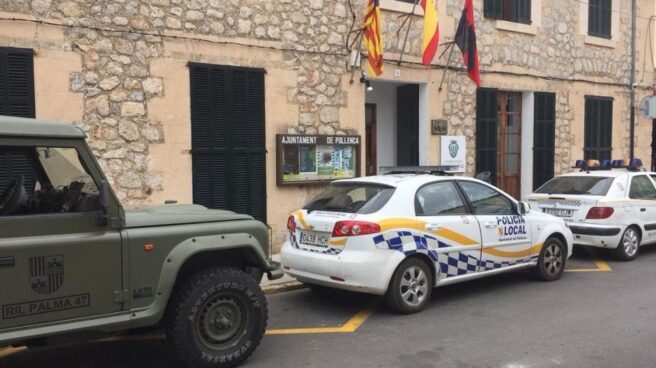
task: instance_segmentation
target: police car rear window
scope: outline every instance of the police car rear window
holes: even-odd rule
[[[535,193],[550,194],[579,195],[589,195],[602,196],[606,195],[614,180],[615,179],[612,177],[572,176],[556,177],[549,181],[539,188]]]
[[[303,208],[309,211],[320,211],[368,214],[376,212],[382,208],[388,201],[394,192],[395,188],[383,185],[374,184],[352,183],[335,183],[328,189],[316,197]]]

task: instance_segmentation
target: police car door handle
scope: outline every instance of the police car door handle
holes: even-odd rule
[[[425,227],[426,230],[431,231],[438,231],[442,229],[443,227],[442,225],[436,224],[427,224]]]
[[[497,223],[495,222],[487,222],[486,224],[485,222],[485,227],[489,229],[493,229],[497,227]]]

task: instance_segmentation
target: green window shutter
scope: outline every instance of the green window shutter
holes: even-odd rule
[[[534,124],[533,163],[533,191],[554,177],[555,132],[555,94],[551,93],[535,93]]]
[[[30,49],[0,47],[0,115],[14,116],[31,118],[35,118],[34,76],[33,63],[33,51]]]
[[[516,0],[517,12],[517,22],[528,24],[531,24],[531,0]]]
[[[612,0],[589,0],[588,11],[588,34],[592,36],[611,39]]]
[[[484,0],[484,17],[491,19],[502,19],[503,15],[502,0]]]
[[[225,209],[248,214],[261,221],[266,221],[266,158],[265,135],[264,94],[264,70],[191,63],[190,68],[191,113],[192,123],[192,148],[193,194],[194,202],[211,208]]]
[[[606,159],[610,160],[612,156],[612,126],[613,98],[609,97],[589,96],[585,96],[584,141],[584,159],[594,159],[601,160]]]
[[[487,171],[491,172],[490,182],[496,185],[497,167],[498,133],[498,90],[479,88],[477,92],[476,123],[476,173]]]

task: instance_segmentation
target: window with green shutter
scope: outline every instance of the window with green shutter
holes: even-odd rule
[[[588,0],[588,34],[591,36],[611,39],[611,24],[612,0]]]
[[[266,168],[264,86],[264,70],[190,63],[192,143],[193,194],[194,202],[211,208],[226,209],[251,215],[256,219],[266,222]]]
[[[534,122],[533,155],[533,191],[554,177],[555,130],[555,94],[536,92],[534,95]]]
[[[0,47],[0,115],[33,118],[35,117],[34,77],[33,64],[33,51],[29,49]]]
[[[531,23],[531,0],[484,0],[484,14],[485,18],[503,20],[513,22],[529,24]]]
[[[601,160],[606,159],[611,160],[612,142],[612,127],[613,97],[585,96],[584,144],[584,160],[594,159]]]
[[[33,59],[33,51],[29,49],[0,47],[0,115],[35,118],[35,105]],[[31,157],[25,149],[12,149],[0,146],[0,193],[4,190],[9,181],[16,176],[23,176],[26,181],[26,189],[31,193],[35,179]]]
[[[497,161],[498,139],[499,101],[498,90],[494,89],[478,88],[477,93],[476,122],[476,173],[489,171],[491,175],[490,180],[491,184],[496,184],[497,176]]]

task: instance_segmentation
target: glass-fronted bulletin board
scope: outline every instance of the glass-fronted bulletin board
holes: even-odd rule
[[[303,135],[277,135],[277,185],[297,185],[319,183],[338,179],[351,178],[359,176],[360,162],[359,156],[360,144],[360,136]]]

